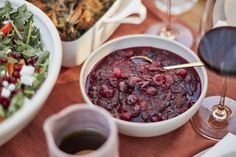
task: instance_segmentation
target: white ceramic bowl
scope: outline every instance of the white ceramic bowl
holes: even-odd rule
[[[48,75],[46,79],[37,92],[35,96],[31,99],[30,104],[25,105],[17,112],[11,117],[6,120],[0,124],[0,145],[1,145],[11,138],[24,128],[36,115],[40,110],[56,82],[60,69],[61,65],[62,55],[62,48],[60,38],[56,29],[50,19],[42,12],[37,8],[31,4],[23,0],[9,0],[12,5],[12,7],[17,8],[25,3],[27,5],[27,9],[34,14],[34,23],[40,30],[41,34],[41,38],[44,45],[44,49],[50,51],[50,58]],[[3,6],[6,0],[0,0],[0,6]]]
[[[140,24],[146,17],[146,9],[141,0],[116,0],[115,2],[107,12],[97,21],[95,25],[89,29],[86,33],[76,40],[67,42],[62,42],[63,48],[63,58],[62,65],[66,67],[70,67],[74,66],[79,65],[88,57],[90,53],[94,50],[110,37],[114,31],[118,28],[118,26],[122,23]],[[134,14],[138,16],[133,17],[129,17],[129,16]]]
[[[110,53],[120,49],[136,47],[148,46],[158,48],[165,49],[177,54],[185,59],[190,62],[200,61],[199,60],[198,56],[192,51],[186,47],[174,41],[169,40],[154,36],[148,35],[131,35],[133,36],[128,36],[116,39],[109,42],[103,45],[94,51],[88,58],[85,62],[82,68],[80,76],[80,88],[84,99],[89,105],[93,105],[87,95],[85,91],[85,87],[86,79],[91,70],[97,62]],[[114,118],[118,126],[120,133],[131,136],[140,137],[148,137],[160,135],[167,133],[176,129],[186,123],[195,113],[199,108],[203,99],[205,96],[207,89],[208,82],[207,75],[206,71],[204,67],[195,68],[200,78],[202,89],[201,94],[199,98],[195,104],[189,109],[185,112],[178,116],[171,119],[159,122],[147,123],[137,123],[125,121],[118,119]]]

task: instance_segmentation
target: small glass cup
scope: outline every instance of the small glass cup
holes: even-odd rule
[[[94,107],[82,105],[73,105],[68,107],[62,111],[48,118],[45,122],[43,127],[45,133],[48,146],[49,157],[75,157],[73,156],[80,157],[119,157],[119,151],[118,136],[117,127],[111,115],[107,111],[102,108],[94,106]],[[99,133],[106,136],[106,142],[96,150],[90,153],[83,155],[74,155],[68,154],[59,149],[58,145],[62,140],[67,135],[80,130],[85,130],[88,129],[92,129]]]

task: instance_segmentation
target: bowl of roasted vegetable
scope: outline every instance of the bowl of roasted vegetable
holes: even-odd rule
[[[140,0],[76,0],[27,0],[45,12],[50,18],[53,22],[57,29],[60,35],[62,41],[63,49],[63,58],[62,65],[68,67],[69,67],[81,64],[88,56],[91,52],[99,46],[111,36],[113,32],[117,29],[120,24],[125,23],[139,24],[145,19],[146,15],[146,9]]]
[[[11,138],[28,124],[40,110],[52,89],[58,76],[60,69],[62,57],[62,48],[59,35],[51,20],[40,10],[31,4],[23,0],[8,0],[10,1],[2,0],[0,2],[0,145],[1,145]]]

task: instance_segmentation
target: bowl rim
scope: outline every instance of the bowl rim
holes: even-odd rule
[[[121,37],[111,40],[106,43],[102,45],[90,54],[91,55],[87,58],[82,67],[80,75],[80,88],[82,95],[84,99],[87,103],[89,105],[94,106],[94,105],[90,100],[87,95],[85,91],[84,85],[84,81],[83,77],[86,68],[91,59],[105,47],[116,43],[123,40],[131,40],[134,38],[140,38],[147,39],[147,38],[155,40],[161,40],[167,43],[173,44],[183,49],[187,52],[190,52],[193,58],[199,61],[200,61],[199,57],[192,50],[181,44],[173,40],[166,39],[158,36],[152,35],[142,34],[139,34],[135,35],[129,35]],[[206,70],[204,67],[199,67],[203,74],[203,81],[201,81],[201,93],[198,99],[195,103],[192,107],[183,113],[175,117],[163,121],[147,123],[139,123],[127,121],[119,119],[113,117],[114,120],[120,125],[124,125],[134,127],[144,127],[144,128],[148,127],[152,127],[158,125],[165,125],[169,123],[175,123],[177,119],[181,119],[193,110],[194,106],[196,106],[195,104],[199,104],[206,94],[208,85],[208,78]]]
[[[53,69],[47,76],[43,83],[41,85],[37,92],[30,100],[30,105],[33,105],[33,107],[29,107],[28,104],[24,103],[24,105],[15,113],[10,117],[6,119],[2,122],[0,124],[0,137],[8,132],[10,132],[19,125],[21,124],[24,126],[25,122],[28,118],[32,119],[33,113],[37,111],[44,105],[44,101],[43,102],[41,101],[46,99],[51,91],[54,85],[55,84],[60,71],[62,59],[62,46],[59,35],[56,29],[50,19],[39,9],[30,3],[24,0],[9,0],[10,3],[14,6],[20,7],[21,5],[26,4],[27,8],[34,16],[34,18],[37,17],[39,21],[43,23],[48,30],[49,30],[50,34],[48,34],[52,40],[54,46],[53,47],[54,52],[50,52],[50,56],[53,55],[53,59],[51,56],[50,58],[49,65],[48,69]],[[7,0],[4,0],[2,4],[5,4],[3,3]],[[19,131],[17,131],[14,135],[18,132]],[[37,26],[39,29],[41,28]]]

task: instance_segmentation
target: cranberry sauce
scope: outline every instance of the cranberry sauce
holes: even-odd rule
[[[164,70],[163,66],[178,64],[187,62],[186,60],[177,55],[166,50],[148,47],[135,47],[116,51],[103,58],[100,62],[98,62],[92,70],[87,78],[86,87],[86,92],[92,103],[102,107],[109,111],[116,118],[128,121],[137,122],[155,122],[165,120],[179,115],[187,110],[196,102],[200,95],[201,89],[200,79],[195,70],[192,68],[169,70]],[[131,59],[131,57],[140,55],[148,57],[153,60],[153,64],[143,59]]]

